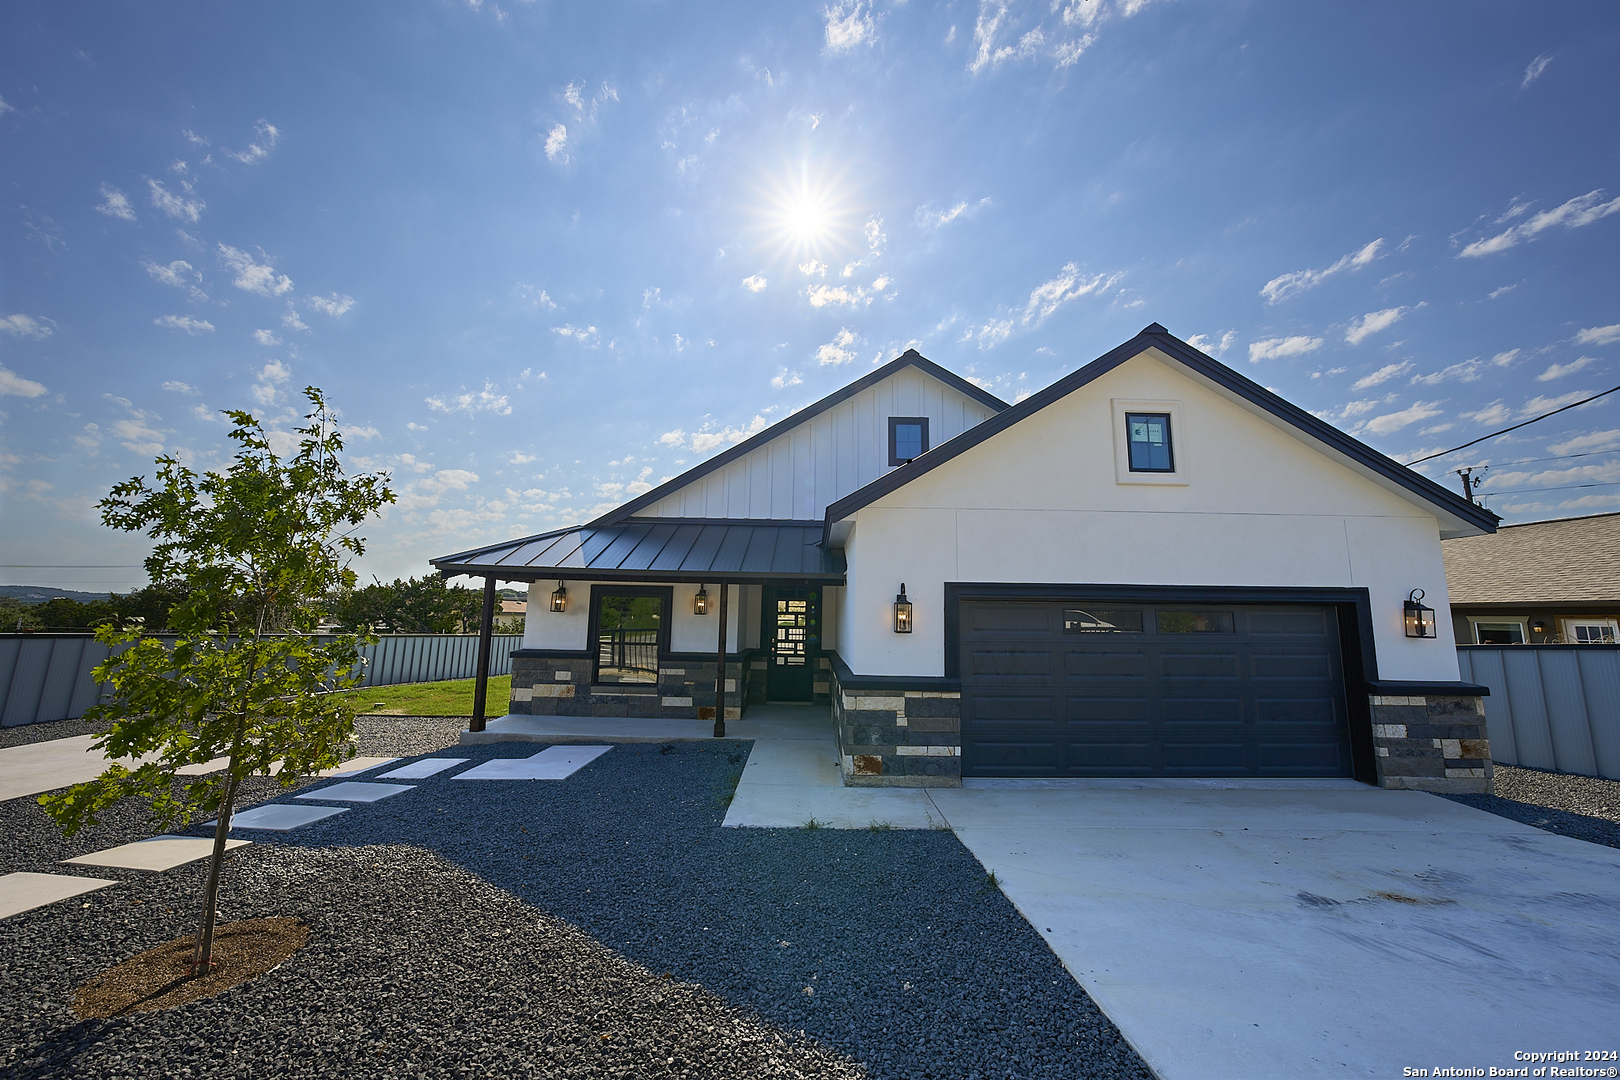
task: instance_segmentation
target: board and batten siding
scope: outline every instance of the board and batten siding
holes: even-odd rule
[[[786,432],[740,458],[704,476],[637,513],[637,517],[742,518],[811,520],[822,518],[828,505],[889,472],[888,419],[894,416],[928,416],[930,447],[938,446],[995,414],[993,410],[915,368],[908,367]]]
[[[1390,680],[1457,681],[1438,518],[1417,500],[1391,490],[1321,452],[1280,421],[1232,400],[1167,358],[1159,361],[1150,350],[855,512],[839,631],[840,654],[856,674],[943,675],[944,582],[1019,582],[1183,586],[1366,588],[1369,594],[1379,676]],[[1178,411],[1173,433],[1180,483],[1142,482],[1116,466],[1115,400],[1161,404]],[[1402,601],[1416,587],[1436,611],[1438,641],[1404,637]],[[901,581],[915,606],[913,634],[893,634],[891,607]]]

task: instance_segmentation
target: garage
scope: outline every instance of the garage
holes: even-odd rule
[[[1337,609],[1330,605],[1179,603],[1173,597],[1150,604],[1102,600],[962,600],[957,621],[962,695],[962,774],[977,777],[1351,777],[1353,770]]]

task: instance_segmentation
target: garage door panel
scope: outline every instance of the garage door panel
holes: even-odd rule
[[[1332,607],[1185,604],[1126,604],[1078,598],[1047,602],[964,603],[960,613],[964,776],[1352,776],[1337,615]]]
[[[1063,661],[1065,674],[1072,678],[1112,678],[1147,679],[1149,669],[1149,659],[1146,651],[1136,647],[1109,650],[1101,649],[1071,650],[1065,653]]]
[[[1159,654],[1159,670],[1164,679],[1220,679],[1235,680],[1240,677],[1239,657],[1235,654],[1174,652],[1167,649]]]

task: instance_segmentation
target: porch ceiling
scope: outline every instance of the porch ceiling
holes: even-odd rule
[[[496,576],[505,580],[576,579],[652,581],[750,581],[789,580],[842,585],[846,568],[843,553],[822,548],[823,522],[661,518],[631,519],[605,527],[578,526],[441,557],[430,561],[443,575]]]

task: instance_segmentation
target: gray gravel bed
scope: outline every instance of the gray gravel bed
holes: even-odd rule
[[[1494,766],[1496,794],[1492,795],[1447,795],[1449,799],[1551,832],[1620,849],[1620,781],[1582,775],[1498,764]]]
[[[746,742],[620,745],[564,782],[457,782],[444,775],[416,782],[416,790],[285,834],[262,834],[232,857],[224,906],[228,917],[301,915],[314,927],[313,943],[275,972],[209,1001],[116,1021],[77,1023],[66,1009],[72,986],[119,960],[191,929],[200,864],[161,875],[112,874],[125,884],[8,920],[0,940],[0,1021],[19,1050],[0,1049],[0,1073],[227,1076],[619,1076],[1148,1077],[1145,1066],[950,832],[721,829],[724,799],[746,759]],[[539,745],[499,743],[444,752],[473,759],[529,756]]]

